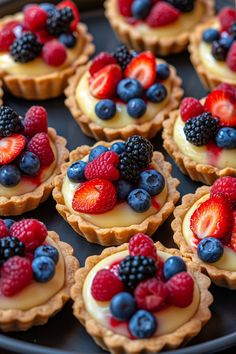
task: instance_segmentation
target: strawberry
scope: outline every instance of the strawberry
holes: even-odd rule
[[[111,64],[117,64],[117,62],[115,58],[110,53],[106,52],[102,52],[96,56],[93,60],[89,69],[89,71],[91,75],[92,76],[104,67]]]
[[[230,48],[226,58],[226,62],[229,68],[234,72],[236,72],[236,42],[234,42]]]
[[[233,206],[236,205],[236,177],[228,176],[223,176],[225,177],[218,178],[214,183],[211,188],[211,196],[213,196],[221,194],[228,199]]]
[[[167,25],[176,21],[179,17],[181,13],[178,9],[174,8],[173,6],[163,1],[160,1],[155,4],[152,8],[149,14],[146,19],[146,21],[150,27],[161,27]]]
[[[118,180],[120,176],[119,170],[117,168],[119,164],[119,155],[112,151],[107,151],[98,156],[96,159],[89,163],[87,165],[85,169],[85,177],[89,180],[93,179],[98,178],[106,179],[112,181]]]
[[[197,238],[201,239],[206,237],[210,237],[221,238],[225,237],[228,233],[232,224],[233,213],[230,204],[227,199],[221,195],[217,195],[210,198],[201,204],[195,211],[192,215],[190,221],[190,228],[193,233]]]
[[[72,11],[74,16],[74,20],[71,22],[70,27],[72,31],[75,31],[80,20],[80,15],[78,9],[76,5],[73,1],[69,0],[65,0],[61,2],[57,5],[57,8],[70,7]]]
[[[122,78],[122,72],[120,66],[116,64],[112,64],[106,66],[100,70],[91,78],[90,83],[90,90],[93,96],[100,99],[108,98],[112,98],[115,95],[117,86],[119,82]]]
[[[204,109],[201,103],[195,98],[191,97],[187,97],[183,99],[180,106],[180,114],[183,121],[185,122],[190,119],[196,117],[200,115],[204,112]]]
[[[227,83],[222,83],[218,85],[214,90],[214,91],[216,90],[220,90],[227,93],[232,96],[233,99],[236,100],[236,87]]]
[[[141,83],[145,90],[146,89],[148,88],[155,82],[156,78],[156,64],[155,57],[153,53],[149,51],[145,51],[133,58],[126,68],[124,74],[125,77],[136,79]]]
[[[219,12],[218,17],[221,24],[221,29],[225,31],[228,31],[231,26],[236,20],[236,11],[234,8],[230,7],[223,7],[221,11]]]
[[[107,211],[111,210],[114,206],[116,202],[116,190],[112,183],[106,180],[100,179],[95,179],[81,184],[76,190],[72,202],[72,207],[75,211],[84,213],[93,214],[105,213]]]
[[[228,92],[220,90],[215,90],[208,95],[206,99],[204,107],[206,111],[211,112],[212,115],[218,117],[222,126],[232,126],[230,127],[236,126],[236,102]]]
[[[0,165],[8,164],[14,160],[20,153],[24,148],[26,143],[26,140],[24,136],[19,134],[12,134],[11,136],[5,137],[0,139]]]
[[[133,2],[133,0],[118,0],[118,7],[121,14],[122,15],[126,17],[131,17],[132,15],[131,7]]]
[[[233,226],[231,235],[230,244],[234,251],[236,251],[236,211],[234,211],[233,216]]]

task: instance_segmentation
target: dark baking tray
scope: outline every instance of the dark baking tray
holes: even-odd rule
[[[49,320],[48,324],[41,327],[35,327],[25,332],[0,334],[0,353],[10,351],[15,353],[34,354],[60,354],[84,353],[94,354],[105,353],[97,346],[72,314],[72,305],[70,301],[59,314]],[[170,352],[174,354],[190,354],[215,353],[230,348],[230,353],[236,353],[232,347],[236,345],[236,319],[235,292],[212,285],[211,290],[215,298],[212,308],[212,318],[197,337],[190,342],[186,348]],[[5,104],[8,104],[22,114],[33,104],[42,104],[48,109],[50,126],[56,127],[58,133],[67,138],[68,148],[72,150],[79,145],[85,144],[92,145],[95,141],[84,136],[64,105],[64,97],[42,102],[28,102],[24,100],[15,98],[7,93],[4,98]],[[58,232],[63,240],[68,241],[74,248],[75,254],[83,265],[87,256],[98,254],[104,249],[99,245],[90,244],[81,237],[77,235],[55,210],[55,204],[52,198],[33,211],[24,215],[26,217],[36,217],[45,222],[49,230],[54,230]],[[102,9],[102,1],[78,1],[78,5],[89,10],[82,13],[82,20],[87,23],[90,31],[94,36],[97,52],[108,50],[112,51],[117,46],[117,41],[108,23],[104,17]],[[190,62],[188,53],[168,57],[167,60],[177,68],[179,74],[183,79],[185,95],[194,96],[198,98],[204,96],[205,92]],[[153,141],[155,148],[163,152],[167,160],[173,164],[173,175],[181,181],[179,188],[181,195],[195,191],[200,184],[192,182],[188,177],[182,175],[176,166],[163,149],[161,135],[159,133]],[[153,239],[159,240],[166,246],[174,246],[172,239],[172,233],[170,225],[172,218],[171,216],[158,231]],[[0,16],[17,11],[26,1],[12,1],[0,0]],[[229,4],[233,5],[233,1],[217,1],[217,8]]]

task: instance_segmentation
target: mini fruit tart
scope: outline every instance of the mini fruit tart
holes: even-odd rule
[[[115,354],[122,353],[128,354],[149,353],[156,353],[164,349],[173,349],[188,341],[199,333],[211,316],[209,307],[214,299],[208,290],[210,283],[209,278],[201,273],[191,261],[184,260],[176,249],[167,249],[159,243],[154,244],[148,235],[140,233],[132,237],[129,243],[116,248],[109,248],[103,251],[101,255],[89,257],[86,262],[85,267],[77,271],[75,277],[75,284],[71,290],[71,296],[74,301],[74,314],[85,327],[88,332],[99,346]]]
[[[140,136],[132,136],[125,142],[118,141],[111,144],[103,142],[97,143],[93,148],[84,145],[71,152],[69,162],[61,167],[62,174],[55,179],[55,187],[53,191],[53,196],[57,203],[56,207],[58,211],[74,230],[86,238],[89,242],[98,243],[105,246],[121,244],[128,241],[135,232],[146,232],[151,236],[173,211],[175,204],[179,198],[179,192],[175,189],[180,182],[171,176],[171,165],[165,161],[163,155],[159,152],[153,152],[153,148],[150,142]]]
[[[69,153],[66,147],[66,140],[62,137],[57,135],[56,130],[48,127],[46,110],[40,106],[32,106],[26,113],[24,119],[17,114],[14,110],[7,106],[2,106],[0,109],[0,216],[19,215],[27,211],[34,209],[48,198],[53,188],[53,181],[55,176],[59,173],[61,164],[67,161]]]
[[[116,139],[124,139],[135,134],[139,134],[146,138],[150,138],[156,135],[156,133],[162,129],[162,123],[170,111],[177,107],[183,94],[181,86],[181,79],[177,76],[175,68],[169,65],[161,59],[156,59],[153,53],[147,51],[139,54],[129,51],[125,45],[120,45],[113,54],[106,52],[102,52],[94,58],[92,62],[78,69],[76,74],[70,79],[68,87],[65,92],[67,98],[65,102],[74,118],[86,135],[92,136],[97,140],[105,140],[112,141]]]
[[[76,68],[86,63],[89,57],[94,52],[94,46],[92,43],[92,37],[87,31],[87,27],[83,24],[79,22],[80,16],[77,8],[73,1],[69,0],[64,0],[56,6],[49,3],[45,3],[40,5],[34,4],[27,4],[20,13],[5,17],[0,20],[0,77],[2,78],[4,85],[13,95],[27,99],[46,99],[60,96],[66,86],[68,78],[74,73]]]
[[[114,31],[121,42],[125,43],[133,49],[140,51],[146,49],[163,56],[170,54],[181,52],[186,49],[189,42],[189,35],[198,23],[204,22],[214,15],[214,0],[168,0],[164,1],[140,0],[106,0],[105,5],[105,13]]]
[[[236,289],[236,265],[235,267],[236,251],[236,177],[226,176],[216,180],[212,187],[205,186],[198,188],[195,194],[189,194],[183,197],[182,205],[178,206],[174,212],[175,218],[172,224],[174,232],[174,240],[183,255],[192,259],[211,279],[215,284],[232,289]]]
[[[221,84],[205,98],[200,101],[192,97],[184,98],[180,106],[180,110],[172,112],[169,119],[164,122],[164,127],[163,136],[165,148],[175,161],[183,173],[189,175],[192,180],[201,181],[206,184],[212,184],[217,177],[228,175],[236,176],[236,161],[235,157],[236,153],[236,89],[228,84]]]
[[[217,17],[215,17],[206,23],[198,26],[191,36],[189,50],[191,54],[191,60],[199,77],[206,88],[210,90],[214,88],[221,83],[224,82],[228,83],[232,85],[236,85],[236,9],[229,7],[224,7],[219,13]]]
[[[16,222],[10,219],[0,219],[0,263],[1,267],[0,274],[0,329],[3,331],[19,331],[26,330],[35,325],[42,325],[46,323],[48,319],[57,313],[70,298],[70,289],[74,282],[74,275],[79,266],[78,260],[72,256],[73,250],[71,246],[66,243],[60,241],[59,237],[54,231],[48,231],[45,225],[41,222],[35,219],[26,219]]]

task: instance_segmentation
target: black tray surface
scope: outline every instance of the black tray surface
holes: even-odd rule
[[[105,352],[97,346],[72,314],[72,302],[69,302],[59,314],[49,320],[48,324],[41,327],[35,327],[25,332],[0,334],[0,353],[4,353],[8,350],[15,353],[34,354],[38,353],[63,354],[81,353],[97,354]],[[212,318],[197,337],[190,342],[186,348],[165,353],[186,354],[216,353],[231,347],[227,353],[236,353],[232,347],[236,345],[236,319],[235,292],[212,285],[211,290],[214,297],[214,302],[212,306]],[[4,103],[13,107],[19,114],[24,114],[29,107],[34,104],[41,104],[47,109],[49,116],[49,125],[56,128],[58,133],[66,138],[68,142],[68,148],[71,150],[82,144],[94,145],[94,140],[84,136],[64,104],[64,97],[42,102],[30,102],[12,97],[9,93],[4,96]],[[101,253],[103,247],[89,243],[81,237],[77,235],[55,210],[55,203],[51,197],[50,199],[34,211],[27,213],[23,217],[34,217],[44,221],[49,230],[54,230],[60,234],[61,239],[69,243],[73,246],[75,254],[79,259],[82,266],[88,256]],[[82,13],[82,20],[87,24],[90,31],[93,35],[97,53],[105,50],[112,51],[118,43],[101,9],[102,1],[97,1],[97,5],[100,5],[100,10],[94,10],[90,5],[96,1],[82,1],[83,5],[87,4],[89,11]],[[183,80],[183,85],[186,96],[203,97],[206,93],[199,80],[190,62],[188,52],[177,55],[167,57],[168,62],[176,67]],[[181,174],[177,167],[162,147],[161,133],[159,133],[152,141],[156,149],[162,151],[167,160],[171,162],[173,167],[173,175],[181,181],[179,188],[181,195],[194,191],[202,184],[192,182],[189,178]],[[171,226],[172,216],[158,230],[154,237],[155,240],[160,240],[166,247],[173,247]],[[1,16],[18,10],[24,1],[12,1],[0,0],[0,4],[8,3],[0,7]],[[233,5],[234,1],[216,1],[217,8],[228,5]]]

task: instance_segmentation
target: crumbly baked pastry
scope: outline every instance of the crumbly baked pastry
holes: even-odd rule
[[[179,197],[176,187],[180,182],[171,176],[171,165],[164,160],[163,155],[159,152],[152,153],[152,146],[149,141],[139,136],[132,136],[125,142],[117,141],[112,144],[101,142],[97,143],[94,147],[84,146],[79,147],[70,153],[70,161],[62,166],[61,173],[55,180],[55,187],[53,191],[53,196],[57,203],[55,208],[72,227],[78,233],[86,238],[89,242],[98,243],[102,245],[115,245],[127,242],[135,232],[146,232],[151,236],[172,212]]]

